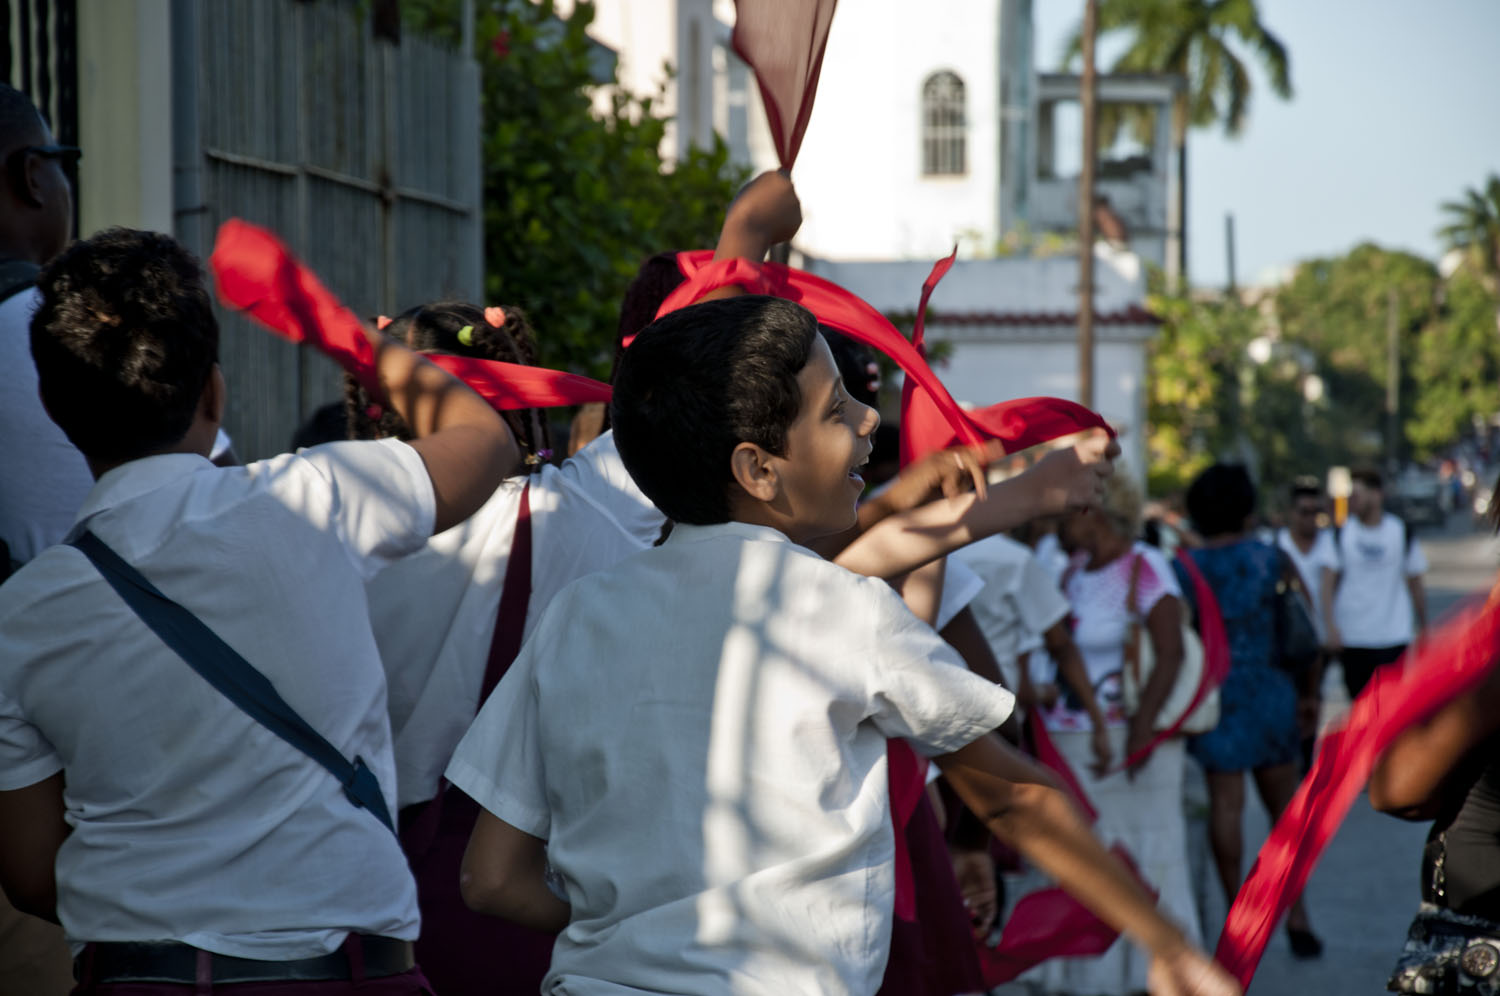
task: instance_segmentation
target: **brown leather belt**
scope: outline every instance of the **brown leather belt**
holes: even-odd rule
[[[348,944],[324,955],[302,959],[270,961],[230,956],[207,952],[178,942],[100,942],[88,944],[74,962],[75,977],[96,984],[135,982],[193,984],[200,982],[227,984],[253,982],[351,980],[354,976]],[[363,977],[378,978],[401,974],[415,967],[412,942],[377,936],[358,935],[350,939],[362,951]]]

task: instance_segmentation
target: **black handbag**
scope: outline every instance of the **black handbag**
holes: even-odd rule
[[[1310,602],[1297,570],[1283,550],[1277,549],[1281,569],[1276,585],[1274,600],[1276,665],[1293,675],[1301,675],[1314,665],[1320,652],[1320,641],[1310,610]]]

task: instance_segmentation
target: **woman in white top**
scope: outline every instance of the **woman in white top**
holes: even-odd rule
[[[1074,637],[1109,727],[1114,756],[1122,759],[1148,742],[1181,661],[1181,592],[1172,569],[1158,551],[1135,540],[1140,528],[1142,498],[1128,473],[1119,469],[1106,483],[1104,502],[1096,512],[1071,514],[1063,520],[1058,538],[1071,556],[1062,583],[1074,614]],[[1200,934],[1186,858],[1186,830],[1181,801],[1185,741],[1175,737],[1161,743],[1135,770],[1099,776],[1091,771],[1090,717],[1066,690],[1061,700],[1041,716],[1060,752],[1067,758],[1098,815],[1095,831],[1107,843],[1124,845],[1160,898],[1159,907],[1196,944]],[[1040,979],[1047,991],[1088,995],[1135,993],[1147,989],[1147,961],[1127,943],[1118,942],[1097,958],[1057,958],[1038,967],[1029,977]],[[1125,713],[1120,677],[1132,622],[1138,619],[1155,652],[1156,666],[1134,715]]]

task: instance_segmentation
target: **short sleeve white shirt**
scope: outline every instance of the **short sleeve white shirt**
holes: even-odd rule
[[[927,757],[955,750],[1004,722],[1014,704],[1010,693],[971,673],[932,629],[916,619],[884,581],[852,575],[768,528],[733,522],[709,527],[678,525],[666,543],[576,582],[558,596],[456,752],[447,776],[503,821],[547,841],[550,862],[564,881],[573,919],[555,946],[545,991],[575,994],[652,992],[871,993],[879,986],[889,947],[894,881],[885,738],[905,737]]]
[[[33,287],[0,301],[0,370],[5,370],[6,384],[0,395],[0,539],[8,545],[10,558],[23,564],[46,548],[62,540],[95,481],[83,457],[46,413],[38,396],[38,378],[30,349],[29,324],[41,296]]]
[[[1286,527],[1277,531],[1277,545],[1288,555],[1302,580],[1311,603],[1313,621],[1320,640],[1326,637],[1321,599],[1323,570],[1339,571],[1339,562],[1331,530],[1319,530],[1310,550],[1304,554]]]
[[[1334,600],[1334,618],[1344,645],[1359,648],[1380,648],[1406,645],[1414,636],[1414,621],[1408,579],[1425,573],[1429,566],[1420,543],[1414,539],[1408,544],[1405,539],[1403,523],[1396,517],[1387,513],[1376,527],[1367,527],[1356,518],[1350,518],[1341,526],[1336,550],[1339,561],[1340,577]]]
[[[351,930],[413,940],[419,927],[414,884],[395,836],[368,811],[353,806],[331,774],[247,715],[197,674],[137,617],[79,550],[59,545],[47,550],[0,587],[0,789],[19,789],[64,769],[66,818],[73,829],[57,856],[58,912],[70,942],[176,940],[222,954],[261,959],[301,958],[328,952]],[[431,484],[419,454],[401,442],[335,443],[237,468],[218,469],[199,455],[169,454],[136,460],[105,473],[85,501],[79,520],[166,594],[192,612],[265,676],[291,707],[348,758],[363,757],[394,813],[395,779],[383,676],[370,626],[362,582],[385,562],[422,546],[436,514]]]
[[[639,491],[620,462],[611,433],[605,433],[558,467],[544,465],[537,474],[506,480],[473,517],[433,537],[421,551],[394,563],[367,584],[375,635],[390,682],[390,713],[395,742],[399,806],[408,806],[434,797],[453,751],[476,714],[515,531],[522,490],[528,486],[532,545],[531,590],[523,636],[529,634],[554,596],[571,581],[619,561],[651,545],[659,534],[664,517]]]
[[[983,589],[985,580],[962,561],[950,556],[945,561],[942,595],[934,628],[939,631],[943,630],[963,608],[969,607]]]
[[[1068,614],[1069,605],[1050,574],[1028,547],[998,533],[964,547],[954,555],[983,579],[984,588],[969,606],[1002,670],[1008,687],[1017,688],[1019,683],[1018,656],[1039,645],[1040,636]]]

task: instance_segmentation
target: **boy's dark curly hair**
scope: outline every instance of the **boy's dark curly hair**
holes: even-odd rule
[[[168,235],[114,227],[67,248],[42,271],[37,282],[42,300],[31,321],[31,343],[42,399],[52,417],[80,452],[95,462],[120,463],[163,450],[181,441],[190,427],[203,391],[218,360],[219,330],[197,259]]]
[[[502,305],[504,320],[498,328],[487,320],[485,310],[464,301],[442,301],[414,307],[397,316],[384,330],[384,334],[418,352],[457,355],[535,366],[536,358],[535,334],[521,309]],[[401,417],[388,407],[376,405],[355,379],[345,375],[345,407],[352,439],[369,439],[388,437],[410,440],[414,435]],[[552,449],[550,431],[545,417],[533,410],[502,412],[523,449],[532,456]]]
[[[816,318],[796,303],[772,297],[746,295],[691,305],[663,317],[645,329],[623,355],[615,377],[612,410],[616,443],[623,463],[643,492],[674,522],[703,525],[726,522],[730,518],[731,454],[741,441],[753,442],[775,455],[785,455],[788,430],[803,405],[797,377],[808,362],[818,333]]]

